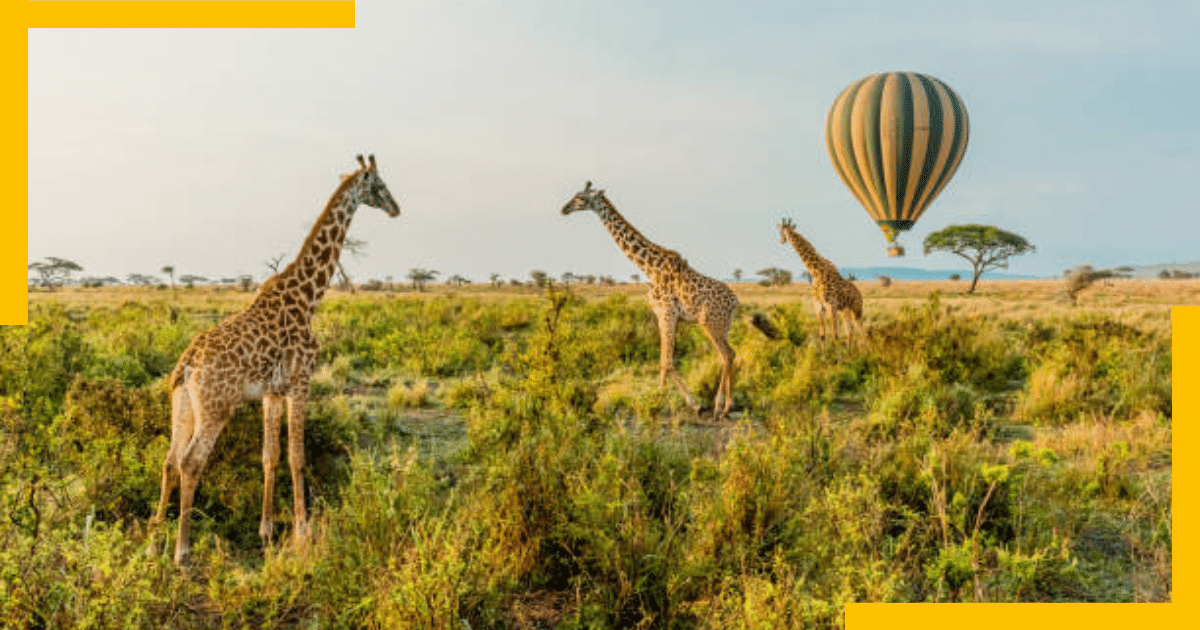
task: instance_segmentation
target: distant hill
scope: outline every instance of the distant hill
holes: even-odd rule
[[[878,275],[886,275],[895,280],[946,280],[952,274],[957,273],[964,279],[969,280],[973,274],[972,270],[938,269],[933,270],[916,268],[894,267],[878,267],[860,268],[848,267],[841,270],[843,274],[852,273],[860,280],[874,279]],[[1034,279],[1040,276],[1000,273],[986,272],[980,278],[985,279]]]
[[[845,267],[839,269],[843,275],[851,273],[859,280],[872,280],[879,276],[886,275],[895,280],[923,281],[946,280],[951,274],[958,273],[963,279],[970,280],[973,271],[967,270],[943,269],[928,269],[897,267],[871,267],[865,268]],[[997,279],[1002,280],[1035,279],[1041,276],[985,272],[981,279]],[[793,271],[797,274],[803,273],[803,267]],[[797,275],[797,280],[801,280],[801,276]]]
[[[1131,266],[1134,271],[1130,274],[1136,278],[1157,278],[1160,273],[1164,270],[1170,271],[1175,270],[1191,273],[1200,273],[1200,261],[1195,262],[1160,264],[1136,266]]]

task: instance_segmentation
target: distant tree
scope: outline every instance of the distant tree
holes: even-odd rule
[[[120,280],[112,276],[104,277],[96,277],[90,276],[79,279],[80,285],[85,288],[100,288],[107,284],[119,284]]]
[[[362,239],[348,237],[343,240],[342,248],[342,252],[351,254],[356,259],[365,254],[367,242]],[[342,265],[340,256],[336,264],[336,268],[339,279],[339,286],[345,290],[354,293],[354,284]]]
[[[256,289],[256,285],[253,279],[253,276],[249,274],[244,274],[240,276],[239,275],[238,284],[243,292],[249,292]]]
[[[879,279],[881,286],[885,288],[890,287],[893,282],[893,280],[890,276],[886,275],[877,275],[878,280]]]
[[[185,284],[186,288],[190,289],[194,288],[195,283],[200,282],[208,282],[207,278],[191,274],[185,274],[180,277],[180,281]]]
[[[805,280],[805,282],[811,283],[812,281],[812,277],[811,273],[806,270],[806,271],[801,272],[800,276]]]
[[[460,286],[468,284],[471,284],[471,280],[463,276],[456,274],[447,279],[447,284],[456,286]]]
[[[413,289],[417,291],[423,291],[427,283],[433,281],[439,273],[438,271],[421,268],[412,268],[406,276],[412,283]]]
[[[1170,271],[1165,268],[1159,272],[1158,277],[1160,279],[1169,279],[1173,276]]]
[[[1127,278],[1131,276],[1123,269],[1133,270],[1127,267],[1120,267],[1111,270],[1105,269],[1095,269],[1091,265],[1081,264],[1063,272],[1066,294],[1072,304],[1076,304],[1078,295],[1083,290],[1098,280],[1107,280],[1113,278]]]
[[[159,282],[158,278],[153,276],[136,273],[127,274],[127,282],[132,285],[147,286],[158,284]]]
[[[503,283],[502,279],[500,274],[496,273],[490,273],[489,278],[490,282],[493,287],[500,287]]]
[[[549,278],[548,274],[544,271],[535,269],[530,272],[530,276],[531,280],[535,286],[540,288],[546,285]]]
[[[957,273],[953,273],[949,275],[948,279],[952,281],[957,281],[961,280],[961,275]]]
[[[857,281],[857,280],[856,276],[852,273],[848,272],[846,274],[846,279],[850,281]]]
[[[174,292],[175,288],[174,275],[175,268],[171,265],[166,265],[162,267],[161,272],[168,275],[170,282],[170,287]]]
[[[564,285],[569,285],[573,282],[579,278],[572,272],[568,271],[561,274],[561,279]]]
[[[264,261],[264,264],[270,272],[273,275],[279,272],[279,268],[286,255],[281,253]]]
[[[738,268],[733,271],[732,277],[733,275],[734,280],[740,282],[743,276],[743,269]]]
[[[1035,251],[1035,246],[1019,235],[1005,231],[995,227],[976,224],[967,225],[954,225],[928,235],[924,241],[924,252],[927,256],[931,251],[943,251],[955,254],[971,262],[973,269],[973,279],[967,293],[973,293],[980,277],[986,271],[992,269],[1003,269],[1008,267],[1008,258]]]
[[[56,257],[48,257],[43,261],[30,263],[28,268],[38,275],[37,284],[51,291],[57,286],[61,286],[70,280],[70,276],[74,273],[84,269],[76,262],[67,259]]]
[[[602,285],[615,285],[616,283],[615,279],[609,275],[601,275],[598,282]]]
[[[582,280],[585,284],[592,285],[597,282],[597,276],[593,274],[585,274],[582,278]]]
[[[787,270],[775,267],[769,267],[757,271],[756,274],[764,278],[758,282],[763,286],[784,286],[790,284],[793,278],[792,272]]]
[[[639,274],[635,273],[630,275],[630,277],[633,283],[639,283],[641,278]]]
[[[1066,295],[1072,304],[1077,304],[1078,294],[1097,280],[1102,277],[1101,273],[1090,265],[1083,264],[1064,271],[1065,287]]]

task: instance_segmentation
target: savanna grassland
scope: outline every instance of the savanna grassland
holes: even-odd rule
[[[739,362],[733,419],[720,425],[693,417],[674,390],[658,388],[658,332],[641,287],[481,288],[332,293],[320,307],[314,325],[322,346],[305,435],[313,535],[301,544],[289,539],[290,475],[280,466],[277,497],[280,544],[264,551],[257,535],[262,485],[260,407],[248,402],[224,431],[197,493],[191,564],[178,570],[163,549],[173,543],[174,511],[165,527],[149,528],[169,433],[169,399],[162,381],[194,334],[249,302],[251,294],[210,289],[68,289],[30,294],[29,326],[0,328],[0,624],[10,627],[151,628],[769,628],[842,626],[844,603],[856,601],[1169,601],[1171,594],[1171,304],[1200,304],[1200,281],[1116,281],[1087,288],[1075,306],[1063,299],[1060,281],[982,282],[978,295],[961,295],[966,283],[862,282],[869,339],[861,346],[819,341],[807,286],[733,285],[744,305],[730,336]],[[721,366],[699,329],[685,325],[676,346],[676,363],[691,391],[711,402]],[[770,341],[747,323],[753,312],[765,313],[783,334]]]

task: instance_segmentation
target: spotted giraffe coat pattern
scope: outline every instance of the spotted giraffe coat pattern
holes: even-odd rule
[[[861,331],[861,322],[863,307],[861,293],[855,284],[842,277],[835,265],[817,253],[814,247],[802,236],[798,233],[793,222],[785,217],[780,224],[781,243],[790,243],[801,259],[812,277],[812,291],[820,335],[824,337],[826,333],[826,320],[828,319],[834,337],[838,336],[838,318],[845,319],[847,339],[851,337],[854,329]]]
[[[726,284],[695,271],[678,252],[658,245],[646,238],[620,214],[602,190],[592,188],[591,181],[561,209],[564,216],[583,209],[595,212],[618,246],[644,273],[650,284],[648,299],[657,319],[660,332],[660,386],[664,386],[669,376],[691,408],[698,413],[700,409],[675,369],[673,359],[677,323],[682,322],[696,322],[722,358],[722,370],[714,401],[713,418],[720,419],[727,415],[731,406],[735,354],[728,340],[728,334],[738,303],[737,297]]]
[[[342,180],[315,223],[295,259],[285,269],[264,282],[249,306],[195,337],[179,359],[167,382],[172,398],[171,443],[162,468],[162,489],[154,522],[163,521],[174,486],[180,487],[180,512],[175,561],[182,564],[189,554],[190,512],[199,478],[217,439],[237,407],[246,399],[262,399],[264,422],[263,464],[264,468],[263,511],[259,534],[267,544],[273,536],[274,481],[279,458],[280,424],[286,407],[288,422],[288,452],[293,484],[293,532],[297,539],[308,534],[302,470],[304,462],[304,415],[311,377],[316,363],[318,344],[311,327],[312,316],[333,275],[349,225],[359,204],[376,207],[395,218],[401,210],[378,174],[374,156],[367,162],[358,156],[360,168]]]

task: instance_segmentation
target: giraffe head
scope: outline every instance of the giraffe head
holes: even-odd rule
[[[606,201],[603,190],[592,188],[592,181],[588,181],[583,190],[578,193],[569,201],[564,205],[561,211],[563,215],[568,215],[576,211],[589,210],[595,211],[601,202]]]
[[[364,161],[363,156],[360,154],[356,156],[361,168],[347,177],[354,180],[348,191],[356,205],[361,204],[381,209],[391,217],[397,217],[400,213],[399,204],[395,201],[386,185],[379,176],[375,159],[373,154],[369,155],[368,161]]]
[[[788,244],[787,232],[795,229],[795,225],[790,218],[783,218],[778,226],[781,238],[781,244]]]

